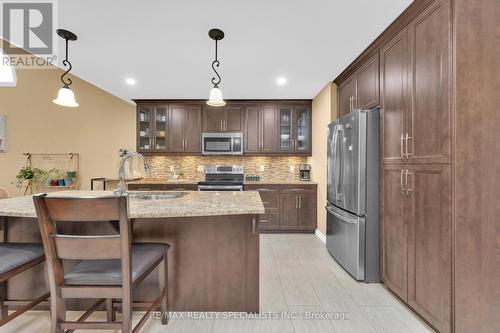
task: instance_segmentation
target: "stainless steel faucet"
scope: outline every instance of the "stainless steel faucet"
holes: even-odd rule
[[[118,189],[118,190],[114,192],[119,195],[122,195],[126,193],[125,178],[125,162],[130,158],[135,156],[140,158],[143,160],[145,172],[148,173],[150,170],[150,166],[148,162],[143,155],[133,151],[129,151],[126,155],[123,156],[120,163],[119,174],[119,179],[120,181]]]

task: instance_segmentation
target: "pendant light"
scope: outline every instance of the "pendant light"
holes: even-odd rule
[[[226,104],[222,96],[222,92],[218,86],[221,82],[221,78],[219,74],[216,69],[220,64],[218,60],[218,41],[224,39],[224,32],[219,29],[211,29],[209,32],[209,37],[215,41],[215,59],[212,63],[212,68],[217,76],[211,79],[212,84],[214,85],[210,92],[210,96],[207,102],[208,105],[216,107],[224,106]]]
[[[69,88],[73,81],[67,77],[65,81],[65,76],[72,70],[72,66],[68,59],[68,41],[73,41],[77,40],[77,36],[73,33],[67,30],[61,29],[57,29],[56,31],[59,36],[65,39],[65,60],[63,60],[63,65],[70,67],[61,75],[61,79],[63,86],[58,92],[57,98],[53,100],[54,103],[62,106],[69,107],[78,107],[79,105],[75,100],[74,92]]]

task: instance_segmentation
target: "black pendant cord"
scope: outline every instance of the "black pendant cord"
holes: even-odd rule
[[[212,68],[217,76],[217,78],[215,77],[214,76],[211,80],[212,84],[214,84],[214,88],[217,88],[221,81],[221,78],[219,74],[216,69],[216,67],[219,67],[220,63],[218,60],[217,45],[218,40],[216,38],[215,43],[215,59],[212,63]]]
[[[65,76],[68,75],[72,68],[72,66],[68,59],[68,40],[69,39],[65,38],[65,44],[66,42],[65,51],[65,60],[63,60],[63,65],[65,66],[69,66],[69,67],[61,76],[61,80],[64,85],[69,86],[72,84],[72,80],[70,78],[66,78],[66,82],[65,80]]]

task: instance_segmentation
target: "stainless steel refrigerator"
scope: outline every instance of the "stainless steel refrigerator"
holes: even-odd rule
[[[327,222],[326,244],[329,251],[338,263],[357,280],[368,282],[379,282],[379,109],[371,110],[356,110],[340,118],[328,126],[328,147]]]

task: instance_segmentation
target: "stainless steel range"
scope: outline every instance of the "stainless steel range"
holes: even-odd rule
[[[198,182],[198,191],[243,191],[243,187],[244,171],[243,166],[239,165],[205,165],[205,181]]]

